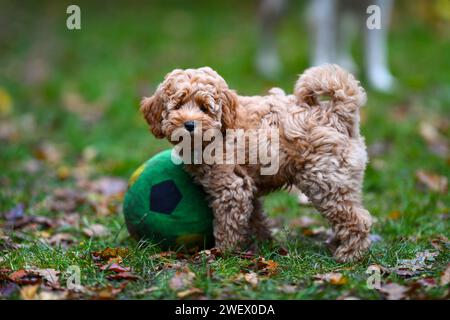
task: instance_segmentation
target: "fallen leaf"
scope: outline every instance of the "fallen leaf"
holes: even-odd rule
[[[16,271],[9,275],[9,280],[21,285],[33,285],[41,282],[41,277],[37,274],[31,271],[27,271],[27,270],[22,269],[17,271]]]
[[[5,116],[10,114],[12,110],[12,99],[10,94],[4,88],[0,87],[0,116]]]
[[[20,203],[15,206],[15,207],[1,215],[8,221],[14,221],[24,217],[24,211],[25,207],[23,203]]]
[[[61,161],[62,157],[61,151],[57,148],[55,144],[49,142],[45,142],[40,145],[33,151],[34,155],[37,159],[42,160],[49,163],[53,165],[57,164]]]
[[[8,298],[20,289],[20,288],[18,285],[13,282],[7,281],[0,281],[0,298]]]
[[[175,272],[175,275],[171,278],[169,282],[169,286],[172,290],[177,291],[191,286],[193,281],[195,277],[195,274],[187,268],[183,271],[179,271]]]
[[[448,238],[442,235],[439,235],[431,239],[431,244],[436,250],[441,251],[445,250],[450,244]]]
[[[443,194],[446,194],[448,190],[448,181],[447,177],[438,175],[434,173],[428,171],[422,170],[418,170],[416,173],[416,177],[419,183],[419,185],[424,187],[429,190]]]
[[[134,295],[141,296],[146,294],[149,293],[159,290],[159,287],[155,286],[151,286],[153,287],[142,289],[144,290],[139,291],[135,293],[134,294]]]
[[[99,193],[105,196],[109,197],[125,193],[127,189],[128,185],[126,180],[120,178],[112,177],[103,177],[97,180],[96,180],[91,183],[91,190],[95,192]]]
[[[112,248],[108,247],[100,251],[93,252],[92,254],[94,258],[104,260],[108,260],[112,258],[122,257],[126,257],[129,253],[129,250],[126,248]]]
[[[449,153],[449,145],[447,141],[443,135],[439,131],[436,125],[428,121],[422,121],[419,127],[420,129],[420,133],[422,137],[426,142],[429,150],[433,153],[442,157],[447,157]]]
[[[66,246],[75,242],[76,240],[76,238],[72,235],[68,233],[59,233],[52,236],[47,240],[50,245],[59,246]]]
[[[218,250],[213,248],[214,249],[209,249],[200,251],[192,256],[191,260],[194,262],[199,262],[204,263],[206,262],[207,264],[211,263],[216,260],[216,258],[220,256],[221,254]]]
[[[137,275],[127,271],[125,272],[120,272],[116,274],[108,275],[107,278],[109,280],[137,280],[141,278]]]
[[[78,206],[83,204],[86,200],[82,192],[74,189],[64,188],[60,188],[54,190],[52,195],[48,201],[48,205],[51,210],[58,213],[60,212],[71,213],[75,212]]]
[[[256,257],[256,254],[252,251],[249,250],[249,251],[244,252],[240,252],[239,255],[240,258],[245,259],[252,259]]]
[[[176,252],[172,251],[163,251],[158,253],[157,253],[150,256],[149,258],[151,259],[168,258],[173,257],[171,256],[176,256]]]
[[[181,291],[177,293],[177,297],[181,299],[185,298],[189,296],[201,294],[204,292],[201,289],[197,288],[193,287],[195,288],[186,289],[188,290]]]
[[[416,283],[420,285],[420,286],[427,287],[435,287],[436,285],[436,281],[432,278],[424,278],[416,281]]]
[[[307,228],[312,226],[317,225],[320,223],[318,220],[311,218],[307,216],[303,216],[298,218],[292,219],[289,223],[289,227],[294,228],[296,227],[301,228]]]
[[[287,294],[291,294],[295,293],[299,291],[299,289],[298,287],[294,285],[285,284],[281,286],[280,287],[280,291]]]
[[[125,267],[120,265],[116,263],[111,263],[113,264],[107,264],[100,267],[101,270],[104,271],[110,271],[120,273],[125,272],[129,272],[130,270],[130,268],[129,267]]]
[[[54,269],[48,268],[46,269],[31,269],[30,271],[40,276],[45,280],[48,285],[54,288],[58,288],[60,287],[59,280],[59,276],[60,272]]]
[[[56,171],[56,176],[57,174],[58,179],[63,180],[64,180],[68,179],[71,175],[71,171],[69,167],[65,165],[62,165],[58,167]]]
[[[417,252],[415,259],[405,259],[399,260],[398,265],[390,270],[400,276],[410,277],[420,273],[432,267],[426,262],[431,262],[435,260],[435,257],[440,253],[436,252],[431,252],[427,250],[424,252]]]
[[[104,112],[108,105],[105,101],[98,101],[93,103],[86,101],[84,97],[79,93],[75,91],[64,91],[62,97],[62,104],[66,110],[78,116],[84,121],[90,124],[97,122],[102,116]]]
[[[279,247],[277,251],[279,255],[284,256],[290,255],[289,254],[289,252],[287,248],[285,247]]]
[[[394,283],[390,283],[388,284],[382,285],[380,289],[378,290],[381,292],[385,295],[387,300],[399,300],[404,299],[406,294],[408,290],[408,288],[399,284]]]
[[[39,288],[39,284],[35,284],[37,285],[27,285],[21,288],[20,293],[21,298],[24,300],[31,300],[35,299],[35,297]]]
[[[41,290],[35,297],[34,299],[37,300],[64,300],[68,298],[69,294],[67,291],[58,290],[60,291],[52,290],[53,291],[45,290]]]
[[[44,216],[24,216],[17,219],[11,220],[7,220],[4,226],[5,229],[14,230],[21,229],[25,228],[33,230],[37,229],[39,227],[49,228],[53,228],[57,225],[56,221]]]
[[[118,287],[114,287],[110,285],[107,286],[102,288],[90,288],[90,291],[96,293],[93,297],[93,299],[106,300],[108,300],[115,299],[118,294],[122,292],[125,288],[127,286],[128,282],[124,282]]]
[[[367,149],[369,157],[371,158],[380,157],[385,155],[390,151],[392,147],[392,143],[390,141],[386,140],[379,140],[369,145]]]
[[[400,218],[401,216],[401,212],[396,210],[391,212],[390,211],[389,215],[388,215],[391,220],[396,220]]]
[[[446,268],[442,274],[440,280],[440,285],[443,286],[448,285],[450,282],[450,264],[448,264]]]
[[[110,230],[103,225],[99,224],[92,224],[87,228],[83,228],[83,233],[87,236],[92,238],[93,237],[97,237],[99,238],[104,237],[110,234]]]
[[[310,228],[304,229],[302,233],[306,236],[316,236],[325,235],[331,232],[331,230],[324,227],[325,226],[319,226],[321,227]]]
[[[258,285],[259,281],[258,275],[254,272],[248,272],[250,273],[245,273],[244,276],[245,281],[251,285],[251,286],[255,288]]]
[[[17,250],[21,246],[13,242],[11,238],[7,236],[0,236],[0,251],[4,251],[4,250],[8,251]]]
[[[263,257],[259,257],[255,259],[254,259],[250,265],[248,267],[252,269],[263,275],[269,275],[269,276],[277,273],[278,271],[278,263],[272,260],[267,260]]]
[[[347,283],[348,282],[347,278],[340,273],[332,272],[329,273],[316,275],[313,277],[315,278],[317,283],[321,283],[325,282],[329,283],[333,285],[343,285]]]

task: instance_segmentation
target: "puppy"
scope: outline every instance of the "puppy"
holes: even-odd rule
[[[226,136],[232,130],[276,130],[280,136],[264,140],[270,151],[277,154],[278,170],[272,174],[261,174],[262,163],[249,163],[247,155],[243,163],[185,164],[186,170],[191,173],[195,181],[203,186],[214,214],[214,235],[218,249],[233,249],[240,248],[251,240],[252,236],[263,240],[271,237],[261,203],[259,198],[274,190],[295,186],[308,196],[313,205],[332,225],[336,247],[334,255],[338,261],[349,261],[361,258],[370,244],[369,235],[372,218],[363,206],[361,195],[363,176],[367,159],[364,141],[359,132],[359,109],[366,101],[365,93],[353,76],[336,65],[327,65],[309,69],[299,78],[295,86],[293,95],[286,95],[281,89],[273,88],[264,96],[241,96],[229,88],[225,80],[209,67],[172,71],[165,78],[152,97],[144,98],[141,103],[141,110],[153,134],[158,138],[171,138],[176,131],[183,130],[195,136],[211,129],[217,130]],[[223,146],[224,157],[231,151]],[[330,101],[321,101],[321,96],[327,96]],[[203,141],[202,148],[207,146],[208,142]]]

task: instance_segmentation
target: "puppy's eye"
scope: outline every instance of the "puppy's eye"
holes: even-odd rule
[[[207,105],[203,104],[200,105],[200,110],[203,112],[207,112],[209,111],[209,107]]]

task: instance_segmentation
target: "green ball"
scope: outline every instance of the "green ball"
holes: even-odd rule
[[[124,199],[123,210],[128,230],[131,235],[138,240],[145,239],[157,244],[166,249],[173,249],[210,248],[214,246],[213,229],[212,225],[213,215],[206,200],[206,194],[200,186],[193,183],[191,176],[185,171],[182,164],[175,164],[171,158],[171,150],[166,150],[156,155],[147,161],[134,172],[129,181],[129,187]]]

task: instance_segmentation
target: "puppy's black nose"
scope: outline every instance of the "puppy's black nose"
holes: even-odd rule
[[[191,132],[194,131],[195,127],[195,122],[193,121],[188,121],[184,123],[184,127],[185,127],[187,131]]]

